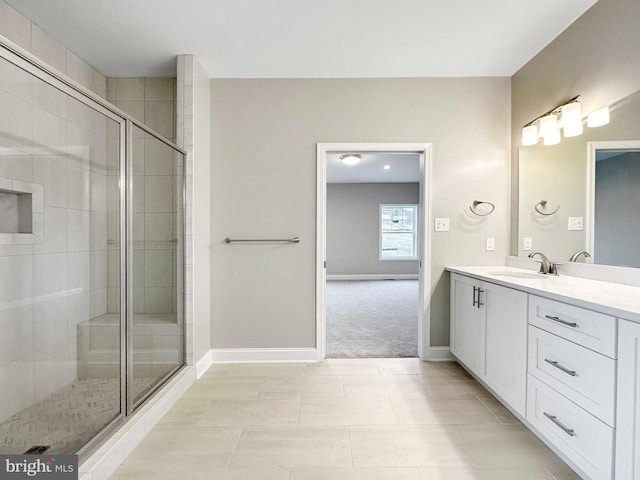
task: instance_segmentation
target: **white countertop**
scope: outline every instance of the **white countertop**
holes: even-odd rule
[[[640,287],[631,286],[562,275],[555,276],[538,274],[534,271],[505,266],[447,266],[446,270],[522,291],[586,308],[640,323]]]

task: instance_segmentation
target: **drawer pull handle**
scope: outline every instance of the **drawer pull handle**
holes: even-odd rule
[[[576,434],[574,430],[569,428],[564,425],[558,420],[556,416],[548,414],[547,412],[543,412],[543,414],[557,426],[562,429],[565,433],[572,437],[576,436]]]
[[[561,365],[556,361],[548,359],[545,359],[544,361],[557,368],[567,374],[573,376],[577,376],[577,374],[575,370],[570,370],[567,368]]]
[[[545,318],[568,326],[573,328],[577,328],[578,324],[574,322],[570,322],[563,320],[556,316],[546,315],[545,314]]]

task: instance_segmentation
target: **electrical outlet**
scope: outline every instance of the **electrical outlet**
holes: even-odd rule
[[[436,218],[435,221],[434,228],[435,232],[448,232],[449,230],[449,218]]]
[[[569,217],[568,220],[568,230],[571,231],[582,231],[583,229],[583,217]]]
[[[523,240],[523,250],[526,251],[530,251],[533,249],[533,245],[532,238],[530,237],[525,237]]]
[[[486,240],[486,251],[495,251],[495,238],[493,237],[487,237]]]

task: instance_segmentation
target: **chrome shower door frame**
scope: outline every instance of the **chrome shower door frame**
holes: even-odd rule
[[[77,452],[81,460],[93,451],[142,404],[165,384],[168,379],[185,366],[186,339],[184,299],[177,304],[181,306],[182,330],[182,354],[181,363],[158,381],[157,385],[148,392],[138,402],[133,402],[131,387],[133,359],[133,348],[132,327],[133,323],[132,260],[133,245],[132,238],[132,181],[133,143],[132,130],[134,125],[168,146],[183,156],[182,169],[182,207],[185,207],[185,187],[186,151],[88,89],[43,62],[38,58],[0,34],[0,57],[96,111],[118,124],[119,132],[119,216],[118,220],[120,281],[120,413]],[[178,280],[179,290],[184,297],[184,269],[180,269]],[[178,237],[178,246],[184,241],[184,214],[182,220],[182,238]],[[182,249],[178,248],[182,255],[181,262],[184,266],[184,243]]]

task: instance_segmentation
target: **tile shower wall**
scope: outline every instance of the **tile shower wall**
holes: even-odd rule
[[[4,419],[28,405],[73,382],[77,377],[77,324],[107,313],[107,220],[108,200],[107,165],[107,121],[105,117],[4,60],[0,59],[0,111],[5,112],[0,120],[0,178],[42,185],[44,192],[43,236],[34,244],[20,244],[20,235],[11,242],[0,242],[0,332],[0,383],[5,387],[0,405],[0,419]]]
[[[168,148],[164,148],[153,138],[145,135],[138,129],[134,127],[133,193],[134,250],[145,250],[143,255],[134,255],[133,274],[133,303],[134,313],[176,313],[176,275],[168,266],[176,264],[172,249],[160,248],[158,243],[175,238],[173,220],[177,201],[166,193],[171,191],[175,179],[173,169],[173,156]],[[131,115],[171,141],[175,141],[176,82],[174,78],[107,78],[107,100]],[[116,268],[118,262],[109,257],[109,291],[108,312],[117,313],[118,297]],[[116,223],[110,223],[109,239],[112,234]]]
[[[33,80],[20,70],[8,68],[4,63],[0,75],[0,111],[12,113],[0,118],[0,177],[44,185],[44,242],[31,245],[0,245],[0,383],[3,387],[3,400],[0,404],[0,421],[76,379],[77,324],[106,312],[107,293],[106,210],[106,122],[55,90]],[[29,19],[4,1],[0,0],[0,34],[101,97],[106,98],[107,82],[106,77]],[[38,149],[38,144],[51,146]]]
[[[64,73],[77,82],[104,98],[106,97],[106,77],[70,50],[64,45],[3,0],[0,0],[0,34],[16,44],[39,58],[59,71]]]

